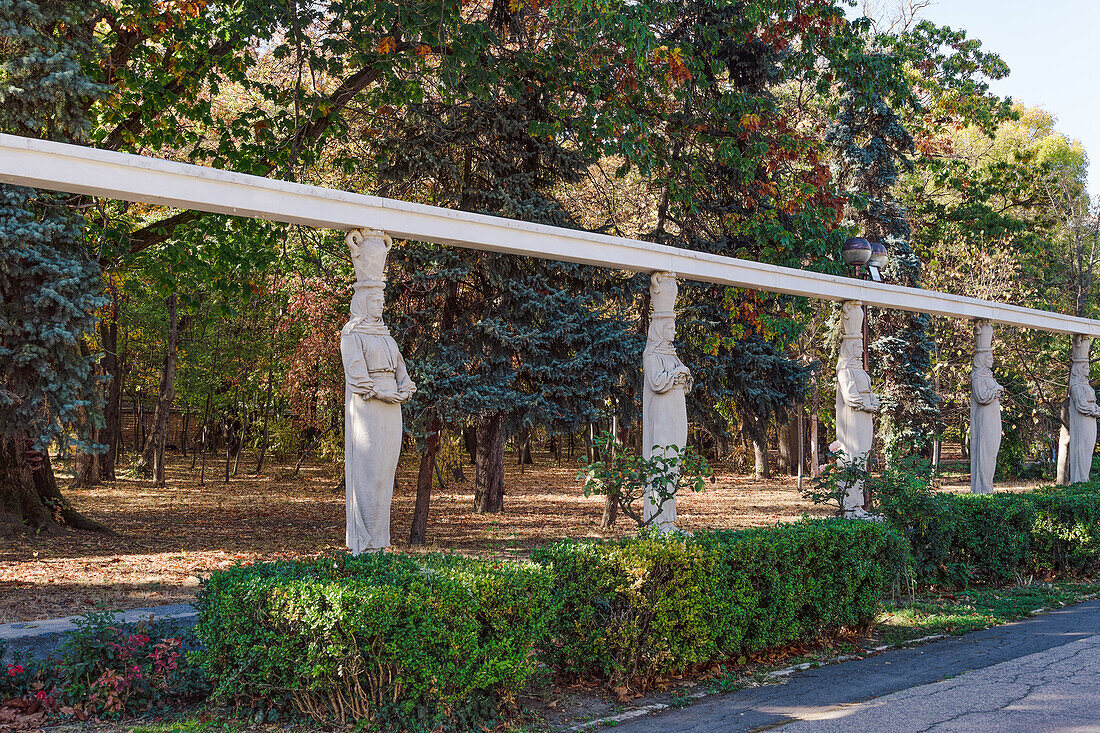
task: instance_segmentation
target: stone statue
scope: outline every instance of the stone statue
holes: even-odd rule
[[[645,458],[651,458],[656,454],[655,448],[682,450],[687,444],[688,425],[686,403],[686,396],[693,386],[693,380],[689,370],[678,357],[674,344],[676,329],[674,308],[678,289],[675,274],[659,271],[651,276],[650,290],[652,310],[647,342],[643,357],[644,390],[643,397],[642,451]],[[675,529],[676,513],[675,498],[668,499],[659,505],[654,505],[661,500],[652,490],[646,490],[643,517],[646,521],[652,520],[662,533]],[[662,454],[667,457],[671,454],[663,449]]]
[[[1000,400],[1005,391],[995,380],[992,373],[992,349],[993,327],[989,322],[978,320],[974,328],[976,341],[971,374],[971,412],[970,433],[971,493],[992,493],[997,458],[1002,435],[1001,409]]]
[[[1096,419],[1100,414],[1095,392],[1088,381],[1089,373],[1089,352],[1091,339],[1079,335],[1074,337],[1071,355],[1068,402],[1068,447],[1067,454],[1069,483],[1085,482],[1089,480],[1097,433]],[[1066,433],[1064,425],[1061,432]]]
[[[352,230],[346,238],[355,268],[356,278],[348,323],[341,330],[340,346],[345,376],[345,444],[346,544],[352,554],[380,550],[390,545],[390,511],[395,473],[400,453],[403,433],[401,405],[409,400],[416,389],[396,344],[383,321],[384,288],[383,269],[392,241],[385,233],[371,230]]]
[[[874,435],[873,415],[879,411],[881,404],[880,398],[872,392],[870,378],[862,364],[863,339],[862,324],[864,316],[862,304],[858,301],[846,301],[842,304],[841,315],[842,340],[837,366],[837,386],[836,409],[837,441],[846,461],[865,461],[871,449]],[[864,499],[862,480],[848,485],[843,504],[844,516],[860,518],[871,516],[863,508]]]

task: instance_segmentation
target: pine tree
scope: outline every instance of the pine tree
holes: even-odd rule
[[[58,522],[83,529],[104,529],[74,512],[58,491],[47,452],[52,442],[65,449],[80,439],[71,435],[74,429],[94,427],[99,419],[95,396],[94,360],[82,347],[84,336],[95,324],[95,310],[104,303],[99,267],[88,259],[82,241],[82,219],[58,196],[21,187],[0,186],[0,532],[21,528],[53,529]],[[0,1],[0,129],[8,133],[66,141],[78,141],[87,131],[86,104],[100,89],[81,73],[80,56],[90,48],[89,30],[79,24],[79,4],[46,0]]]

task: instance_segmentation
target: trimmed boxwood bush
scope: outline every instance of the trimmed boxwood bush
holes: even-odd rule
[[[663,537],[651,531],[634,538],[603,542],[564,541],[536,549],[530,557],[548,568],[553,575],[556,600],[551,610],[549,642],[543,647],[547,663],[566,677],[600,677],[618,684],[706,661],[715,656],[712,594],[719,590],[713,586],[716,557],[693,539],[675,534]]]
[[[501,704],[525,685],[535,670],[531,658],[536,642],[544,636],[545,611],[550,601],[549,573],[528,563],[499,563],[442,555],[416,557],[388,553],[257,564],[214,573],[198,596],[199,620],[196,633],[205,647],[196,658],[216,681],[215,697],[250,708],[292,705],[302,712],[320,720],[370,720],[389,728],[408,730],[480,730],[480,722],[495,717]]]
[[[604,678],[614,684],[646,684],[649,679],[793,641],[808,640],[841,626],[858,626],[871,621],[908,560],[903,536],[881,524],[835,520],[811,520],[764,529],[702,532],[694,536],[646,534],[636,539],[603,542],[560,542],[534,551],[531,558],[553,572],[556,598],[552,611],[550,637],[544,653],[549,664],[567,676]]]
[[[1012,581],[1023,575],[1062,573],[1086,575],[1100,571],[1100,491],[1095,484],[1080,484],[1070,487],[1049,487],[1029,493],[1005,493],[986,495],[936,493],[928,490],[908,489],[884,498],[884,512],[889,521],[905,533],[910,543],[918,583],[962,588],[971,583],[994,583]]]
[[[1100,572],[1100,484],[1086,483],[1060,488],[1054,487],[1038,490],[1030,496],[1035,508],[1035,519],[1031,532],[1036,567],[1042,571],[1068,572],[1079,576],[1093,576]]]
[[[697,534],[697,541],[716,550],[717,563],[715,604],[713,608],[718,656],[729,658],[796,641],[811,639],[837,628],[862,626],[872,621],[881,607],[882,599],[891,592],[907,569],[909,560],[903,536],[881,524],[847,520],[814,520],[736,532],[708,532]]]

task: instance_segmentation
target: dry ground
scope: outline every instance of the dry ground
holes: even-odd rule
[[[339,479],[338,467],[327,464],[305,465],[297,478],[285,479],[293,465],[274,461],[258,476],[247,475],[243,459],[241,474],[226,484],[208,468],[206,484],[201,486],[189,459],[170,455],[166,488],[153,488],[149,479],[126,478],[95,488],[67,492],[76,508],[120,533],[118,538],[70,531],[56,537],[29,537],[0,545],[0,623],[79,614],[101,604],[122,609],[191,601],[203,575],[238,562],[329,553],[343,547],[344,498],[332,488]],[[584,497],[576,478],[576,461],[555,462],[543,453],[522,473],[509,454],[506,467],[505,512],[491,516],[472,513],[472,469],[467,468],[467,480],[433,492],[427,549],[500,557],[521,557],[534,546],[559,538],[598,538],[633,533],[631,522],[623,518],[609,533],[598,529],[603,499]],[[828,514],[800,497],[793,477],[761,481],[717,467],[715,481],[702,493],[681,498],[678,509],[681,526],[688,531],[709,528],[742,528],[792,520],[804,514]],[[415,462],[403,460],[394,499],[392,533],[395,546],[405,551],[415,497]],[[965,476],[944,488],[961,490]]]

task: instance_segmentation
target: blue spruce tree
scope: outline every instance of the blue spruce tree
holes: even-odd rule
[[[899,175],[899,165],[908,165],[908,156],[915,145],[895,108],[896,104],[916,105],[896,57],[886,53],[855,51],[841,76],[842,90],[838,114],[826,137],[839,163],[838,177],[844,182],[851,204],[847,223],[872,241],[880,241],[887,247],[890,257],[884,276],[888,282],[910,287],[921,287],[921,263],[910,244],[911,231],[906,212],[891,194]],[[869,319],[872,378],[884,385],[880,434],[887,453],[920,449],[929,443],[936,429],[939,399],[930,380],[934,344],[929,334],[930,315],[872,308]]]
[[[103,304],[99,267],[88,259],[82,242],[83,220],[62,197],[21,187],[0,186],[0,534],[24,529],[53,530],[62,524],[81,529],[105,529],[75,512],[58,491],[47,452],[51,443],[65,449],[80,441],[79,430],[96,426],[94,359],[82,348],[84,336],[95,324],[95,310]],[[80,4],[47,0],[0,0],[0,130],[6,133],[65,141],[78,141],[87,130],[86,105],[100,91],[81,71],[80,58],[90,47],[90,29],[80,23]]]
[[[468,420],[477,427],[475,510],[496,513],[504,509],[504,444],[509,434],[528,434],[535,426],[570,432],[614,409],[627,416],[634,409],[629,384],[637,379],[643,341],[620,305],[631,300],[632,279],[595,268],[557,262],[408,243],[392,253],[390,299],[395,311],[389,319],[420,389],[409,409],[409,428],[425,437],[428,461],[441,429],[460,430]],[[433,204],[527,221],[570,227],[578,226],[552,192],[555,187],[579,182],[591,161],[567,142],[576,136],[560,105],[573,70],[558,64],[548,48],[525,42],[523,20],[503,2],[495,3],[493,31],[472,39],[449,60],[449,83],[408,106],[393,126],[390,145],[380,153],[379,174],[383,194],[403,198],[416,194]],[[425,504],[432,474],[422,463],[417,517]]]

